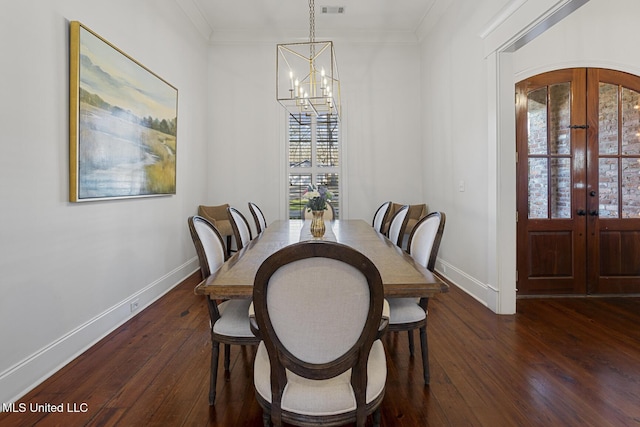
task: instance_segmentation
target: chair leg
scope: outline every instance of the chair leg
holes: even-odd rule
[[[217,377],[217,370],[219,350],[219,342],[212,340],[211,366],[210,379],[209,406],[213,406],[215,402],[216,393]]]
[[[270,414],[265,411],[263,411],[263,426],[266,427],[272,427]]]
[[[428,344],[426,332],[426,326],[421,328],[420,329],[420,338],[422,354],[424,381],[425,385],[429,385],[430,381],[429,361],[428,348]]]
[[[229,372],[230,364],[230,346],[229,344],[225,344],[224,349],[225,352],[224,357],[224,366],[225,372]]]
[[[374,412],[373,415],[373,427],[378,427],[380,426],[381,418],[381,410],[379,406]]]
[[[407,330],[408,335],[409,347],[409,351],[410,355],[413,355],[414,353],[414,341],[413,330],[409,330],[408,332]]]

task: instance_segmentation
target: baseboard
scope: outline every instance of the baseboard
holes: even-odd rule
[[[6,404],[16,401],[107,335],[143,310],[196,271],[200,267],[196,256],[164,276],[146,286],[139,291],[113,306],[14,365],[0,374],[0,402]],[[135,312],[131,313],[131,303],[137,300],[139,307]]]
[[[498,297],[491,298],[492,293],[487,285],[477,280],[463,271],[448,263],[439,259],[437,259],[435,271],[440,275],[460,288],[484,305],[491,308],[490,301]]]

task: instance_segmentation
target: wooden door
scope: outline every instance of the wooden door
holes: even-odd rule
[[[533,77],[516,85],[517,191],[517,241],[518,295],[640,293],[640,77],[609,70],[580,68],[554,71]]]
[[[586,125],[585,91],[586,87],[585,69],[556,71],[533,77],[517,84],[516,124],[517,134],[517,209],[518,239],[517,244],[518,294],[567,294],[584,293],[586,289],[586,215],[584,211],[586,178],[585,167],[586,135],[587,129],[575,125]]]
[[[640,77],[617,71],[601,69],[589,69],[587,93],[589,94],[588,111],[590,130],[589,134],[587,167],[588,175],[587,199],[588,259],[588,293],[599,294],[640,293]]]

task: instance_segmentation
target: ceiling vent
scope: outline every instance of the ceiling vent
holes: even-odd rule
[[[344,14],[345,10],[345,6],[322,6],[321,9],[321,13],[324,14]]]

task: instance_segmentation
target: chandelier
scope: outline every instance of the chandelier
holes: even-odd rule
[[[315,7],[314,0],[309,0],[309,19],[310,25],[309,42],[282,44],[277,44],[276,73],[276,96],[279,103],[292,115],[304,114],[308,115],[313,114],[317,115],[324,114],[332,115],[339,119],[341,114],[340,91],[340,85],[333,43],[332,41],[315,41]]]

